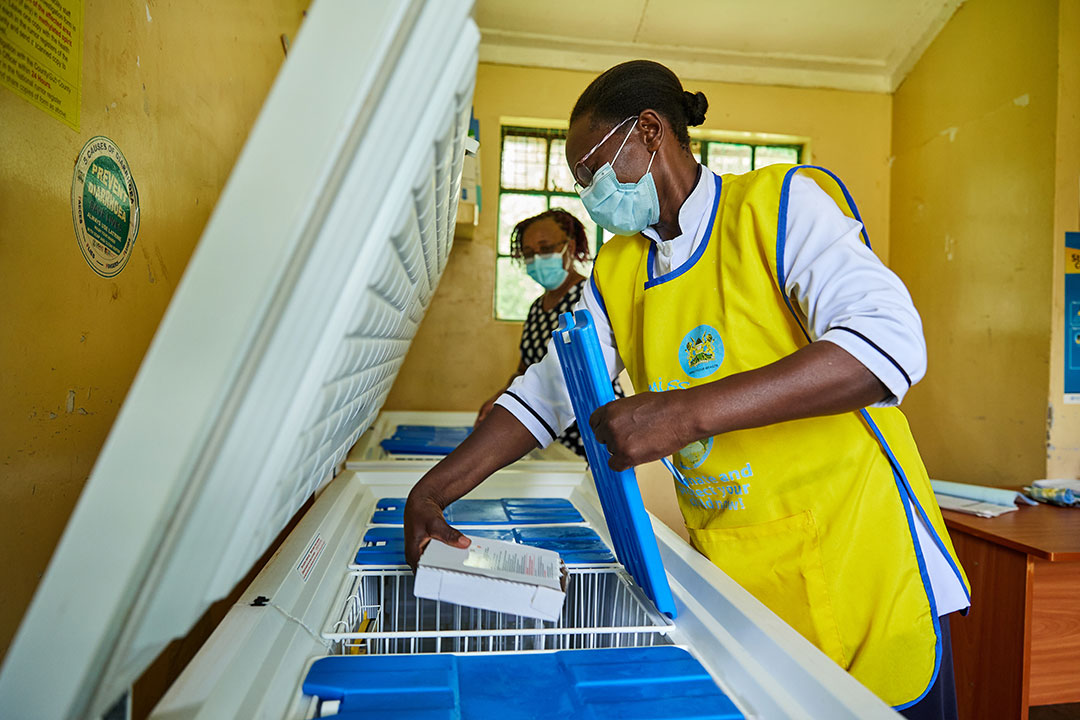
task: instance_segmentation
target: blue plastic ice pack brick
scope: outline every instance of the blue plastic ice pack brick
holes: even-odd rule
[[[304,694],[341,702],[336,719],[377,718],[381,720],[522,720],[537,718],[587,718],[599,720],[744,720],[744,716],[720,689],[702,665],[681,647],[657,647],[485,655],[428,654],[369,656],[332,656],[314,662],[303,684]]]
[[[567,564],[593,564],[614,562],[615,557],[602,540],[591,528],[579,526],[529,526],[520,528],[492,529],[470,529],[465,532],[471,536],[512,542],[557,551]],[[365,546],[359,549],[355,558],[356,565],[405,565],[403,528],[397,527],[376,527],[368,530],[363,539]]]
[[[655,604],[658,610],[674,618],[676,609],[650,520],[643,503],[634,470],[615,472],[607,465],[611,453],[597,441],[590,425],[590,418],[595,410],[615,399],[591,315],[586,309],[561,315],[559,328],[552,334],[588,460],[617,557]]]
[[[436,456],[448,454],[464,441],[472,431],[471,427],[408,425],[398,425],[391,436],[379,442],[384,451],[393,454],[430,455]]]
[[[458,500],[446,508],[443,515],[451,525],[511,525],[577,523],[583,522],[583,518],[568,500],[563,498],[504,498],[478,500],[468,499]],[[383,498],[378,501],[371,522],[375,524],[403,525],[405,498]]]

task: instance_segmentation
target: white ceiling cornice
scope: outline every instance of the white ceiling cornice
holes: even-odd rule
[[[958,9],[964,4],[967,0],[945,0],[927,25],[923,27],[921,32],[912,32],[913,39],[908,45],[907,52],[896,56],[890,62],[889,92],[894,92],[906,78],[926,50]]]
[[[889,92],[885,64],[873,62],[854,62],[839,58],[801,57],[780,54],[719,51],[710,49],[647,45],[643,43],[582,41],[578,39],[483,29],[479,61],[500,64],[587,71],[598,73],[624,61],[643,58],[654,60],[670,67],[684,82],[693,80],[807,87],[823,87],[875,92]]]
[[[880,59],[738,51],[720,49],[651,44],[639,42],[556,36],[482,27],[480,60],[487,63],[584,71],[598,73],[618,63],[634,59],[645,58],[664,63],[685,81],[710,81],[890,93],[894,91],[964,0],[935,0],[937,8],[913,17],[908,26],[894,29],[899,39],[887,56]]]

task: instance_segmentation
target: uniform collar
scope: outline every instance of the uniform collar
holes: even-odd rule
[[[652,227],[645,228],[641,234],[658,246],[668,243],[674,244],[688,239],[691,241],[695,240],[701,229],[702,224],[708,219],[714,200],[715,185],[712,172],[706,167],[699,164],[698,179],[693,189],[684,202],[679,212],[679,225],[682,233],[668,241],[663,241]]]

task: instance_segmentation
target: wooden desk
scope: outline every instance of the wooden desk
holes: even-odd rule
[[[967,618],[956,614],[950,618],[959,709],[962,720],[1027,720],[1029,706],[1080,701],[1080,510],[1039,505],[990,519],[943,510],[955,548],[972,584],[972,606]]]

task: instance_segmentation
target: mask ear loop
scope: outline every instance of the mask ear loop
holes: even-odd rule
[[[630,129],[612,160],[610,163],[613,169],[614,164],[621,153],[622,150],[636,126],[636,124],[633,124]]]
[[[614,164],[621,153],[622,150],[636,126],[636,123],[630,130],[624,138],[624,139],[618,150],[610,163],[613,170]],[[653,151],[650,157],[650,159],[645,172],[642,176],[642,178],[649,174],[653,162],[657,151]]]

